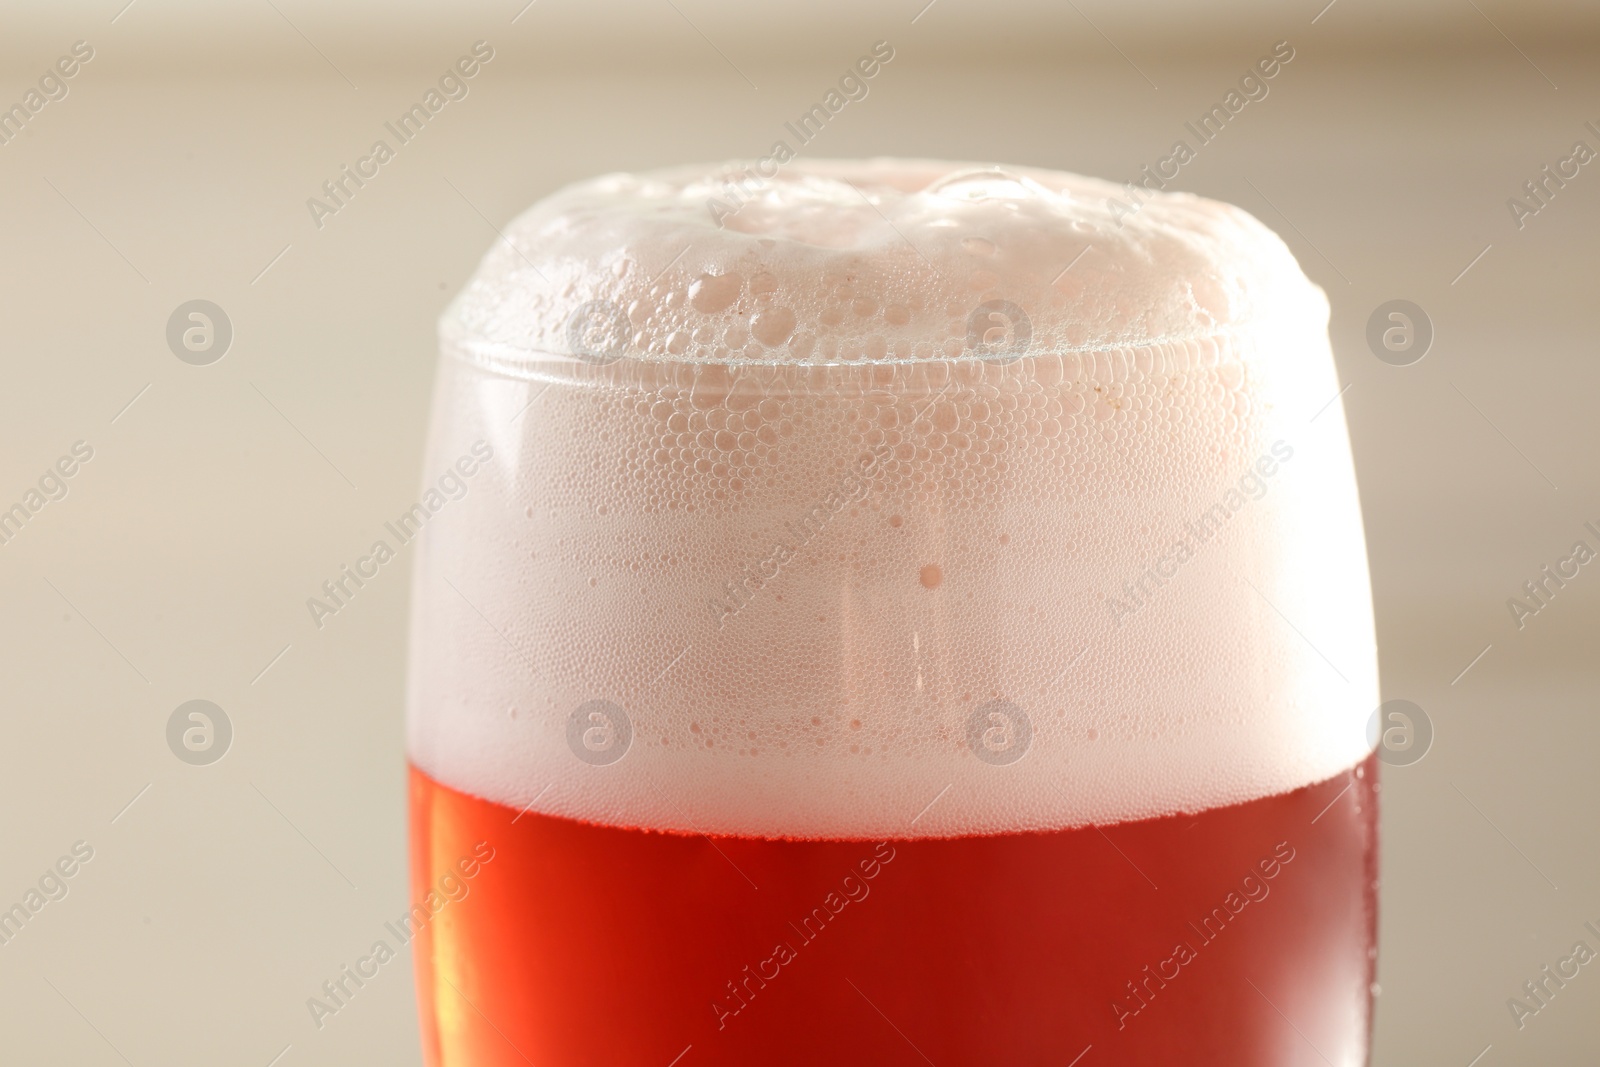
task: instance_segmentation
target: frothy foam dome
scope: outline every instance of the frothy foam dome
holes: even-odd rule
[[[517,220],[446,316],[425,478],[461,471],[466,493],[435,508],[417,545],[407,734],[412,761],[444,784],[517,807],[611,824],[684,831],[806,837],[914,837],[1050,829],[1198,810],[1277,793],[1333,776],[1368,754],[1367,720],[1377,702],[1376,656],[1358,502],[1326,330],[1327,304],[1276,237],[1240,210],[1186,195],[1154,195],[1132,214],[1107,210],[1121,187],[1057,172],[916,161],[791,164],[776,180],[729,199],[730,165],[601,178],[564,189]]]
[[[851,363],[972,358],[986,341],[990,351],[1062,352],[1196,339],[1257,318],[1273,300],[1305,297],[1305,280],[1281,240],[1241,210],[1181,193],[1140,201],[1116,185],[1060,172],[926,161],[796,162],[768,181],[744,164],[611,175],[567,187],[515,220],[446,320],[446,338],[488,359],[508,361],[601,354],[648,360],[742,363]],[[1003,311],[974,323],[974,311],[990,300],[1022,311],[1024,338]]]

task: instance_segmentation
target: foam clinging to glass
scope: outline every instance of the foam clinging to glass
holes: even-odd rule
[[[789,836],[920,836],[1054,828],[1218,806],[1321,781],[1363,758],[1377,675],[1358,506],[1340,408],[1326,336],[1326,304],[1276,237],[1240,210],[1185,195],[1157,195],[1118,228],[1104,208],[1117,186],[1053,172],[912,161],[795,164],[718,228],[706,203],[723,187],[716,167],[603,178],[563,190],[516,221],[446,317],[430,455],[445,463],[481,437],[495,449],[485,480],[428,526],[417,559],[409,731],[411,758],[434,778],[492,800],[595,821],[672,829]],[[622,708],[632,731],[625,757],[600,766],[573,755],[567,721],[590,700]]]

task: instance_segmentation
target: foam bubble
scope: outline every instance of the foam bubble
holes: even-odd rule
[[[411,759],[445,784],[512,805],[613,824],[777,836],[924,836],[1055,828],[1195,810],[1272,794],[1331,776],[1367,755],[1365,723],[1377,699],[1374,641],[1358,504],[1340,407],[1326,335],[1327,304],[1276,237],[1240,210],[1182,194],[1154,196],[1118,227],[1104,204],[1120,187],[1057,172],[918,161],[796,163],[728,214],[717,209],[734,165],[599,178],[559,192],[518,219],[444,318],[428,472],[488,441],[494,457],[426,529],[416,560],[408,737]],[[607,338],[572,351],[568,326],[577,310]]]

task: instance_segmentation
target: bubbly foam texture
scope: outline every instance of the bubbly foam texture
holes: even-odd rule
[[[602,314],[595,323],[606,342],[588,348],[650,360],[744,363],[850,363],[971,358],[972,312],[987,299],[1004,300],[1026,312],[1033,351],[1081,350],[1196,339],[1267,314],[1276,301],[1304,304],[1310,290],[1283,242],[1239,209],[1183,194],[1160,195],[1142,203],[1110,183],[1058,172],[932,161],[795,163],[769,181],[742,164],[607,176],[567,188],[530,209],[510,226],[443,324],[446,343],[486,362],[515,362],[585,353],[570,329],[574,311],[598,304],[617,315],[614,331]],[[979,325],[996,348],[1012,340],[1000,318]],[[1124,201],[1113,220],[1112,197]]]
[[[1332,776],[1367,755],[1366,720],[1377,703],[1376,658],[1358,500],[1326,334],[1327,305],[1278,239],[1238,209],[1184,195],[1155,195],[1118,227],[1103,202],[1119,188],[1067,174],[927,162],[795,164],[716,225],[728,166],[603,178],[566,189],[521,217],[447,315],[426,473],[430,482],[483,439],[494,455],[426,526],[416,561],[407,742],[413,762],[444,784],[503,803],[596,822],[680,831],[802,837],[916,837],[1049,829],[1199,810],[1281,792]],[[575,314],[605,327],[613,308],[629,326],[598,347],[572,331]],[[971,317],[982,305],[1007,307],[1003,321]]]

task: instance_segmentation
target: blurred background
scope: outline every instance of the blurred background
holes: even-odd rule
[[[762,154],[878,40],[895,58],[805,151],[812,156],[905,155],[1020,163],[1133,180],[1281,40],[1295,57],[1173,184],[1245,207],[1280,233],[1333,302],[1332,328],[1369,535],[1385,697],[1415,701],[1433,725],[1426,759],[1386,769],[1376,1065],[1593,1064],[1600,1055],[1600,975],[1585,970],[1519,1030],[1505,1002],[1600,923],[1596,626],[1600,565],[1584,566],[1535,613],[1516,618],[1507,603],[1600,527],[1600,366],[1594,357],[1600,242],[1600,7],[1571,0],[1241,0],[1216,4],[941,0],[741,4],[728,0],[473,0],[469,3],[101,1],[7,4],[0,50],[0,112],[0,510],[22,502],[35,513],[1,545],[0,908],[21,900],[80,841],[93,855],[0,951],[0,1059],[12,1064],[418,1064],[410,963],[387,968],[319,1030],[304,1003],[406,908],[402,676],[408,580],[390,570],[319,631],[304,602],[416,496],[439,313],[510,218],[561,184],[600,172]],[[334,214],[315,218],[307,205],[480,40],[493,56],[450,104]],[[232,732],[212,766],[177,759],[166,731],[175,708],[197,698],[223,708]],[[1391,300],[1412,301],[1433,331],[1424,358],[1377,357],[1368,321]],[[169,318],[194,299],[214,303],[219,331],[196,353],[169,341]]]

